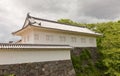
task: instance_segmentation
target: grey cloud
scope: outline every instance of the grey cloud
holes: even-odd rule
[[[74,0],[73,1],[67,0],[30,0],[32,1],[28,0],[24,0],[18,1],[20,0],[14,0],[17,2],[15,3],[21,2],[20,5],[21,5],[28,8],[29,9],[33,11],[40,12],[46,12],[57,13],[68,12],[69,9],[70,11],[69,6],[70,4],[74,2]]]
[[[5,11],[1,8],[0,9],[0,13],[3,12]]]
[[[4,14],[8,12],[7,11],[0,7],[0,14]]]
[[[15,28],[16,26],[10,21],[12,20],[7,19],[6,16],[0,16],[0,42],[9,42],[9,39],[13,37],[11,34],[14,30],[15,32]],[[8,16],[7,15],[7,17],[8,17]]]
[[[83,2],[83,6],[81,7],[83,7],[81,11],[80,9],[79,12],[83,11],[84,15],[94,17],[101,19],[113,19],[119,16],[120,14],[120,0],[97,0],[93,2]]]
[[[53,13],[51,14],[56,14],[56,16],[59,15],[64,15],[66,18],[66,14],[67,15],[71,16],[71,18],[76,18],[81,16],[85,16],[92,17],[100,19],[113,19],[119,16],[120,11],[119,7],[120,9],[120,0],[89,0],[91,1],[85,0],[30,0],[32,1],[28,0],[15,0],[16,4],[18,4],[18,3],[22,6],[30,10],[31,11],[33,11],[39,13],[49,14]],[[74,11],[71,11],[72,10]]]
[[[5,42],[7,40],[9,36],[11,31],[10,30],[4,23],[0,23],[0,42]]]
[[[10,33],[21,27],[24,22],[25,17],[27,12],[31,12],[32,15],[37,15],[38,17],[50,19],[70,18],[71,19],[80,22],[88,23],[103,22],[113,20],[116,18],[117,20],[120,19],[120,0],[1,0],[0,3],[0,42],[5,42],[6,40],[8,41],[12,39],[13,39]],[[3,3],[1,2],[4,1]]]
[[[20,6],[24,9],[28,9],[28,13],[29,12],[29,10],[32,15],[34,11],[34,14],[37,14],[38,17],[50,19],[54,20],[53,19],[68,18],[72,19],[73,18],[77,18],[76,14],[77,10],[77,0],[30,0],[32,1],[26,0],[14,0],[14,2],[15,4]]]

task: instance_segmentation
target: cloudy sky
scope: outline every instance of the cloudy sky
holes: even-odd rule
[[[84,23],[91,23],[102,22],[114,20],[120,20],[120,0],[0,0],[0,42],[7,42],[11,40],[15,40],[14,36],[11,35],[11,32],[13,32],[21,28],[22,27],[27,13],[30,12],[31,15],[36,17],[48,19],[53,20],[57,20],[63,18],[68,18],[73,20],[76,21]]]

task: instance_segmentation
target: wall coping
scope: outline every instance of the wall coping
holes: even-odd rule
[[[57,45],[45,44],[20,44],[6,43],[0,43],[0,49],[23,49],[21,48],[28,49],[70,49],[73,48],[68,45],[61,45],[55,44]]]

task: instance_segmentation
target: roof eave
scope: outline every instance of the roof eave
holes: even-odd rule
[[[68,32],[72,32],[81,34],[94,36],[103,36],[101,34],[97,33],[88,33],[82,32],[72,31],[59,29],[51,28],[44,27],[40,26],[42,27],[38,26],[32,25],[30,26],[35,27],[39,29],[41,28],[50,29],[62,31]]]
[[[18,35],[23,31],[29,27],[31,26],[29,25],[25,27],[20,29],[20,30],[13,32],[12,31],[12,35]]]

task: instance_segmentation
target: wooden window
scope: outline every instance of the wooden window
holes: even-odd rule
[[[61,36],[59,37],[61,42],[65,42],[66,41],[66,37],[65,36]]]
[[[53,41],[53,35],[46,35],[46,40],[49,41]]]
[[[27,37],[27,41],[29,41],[29,34]]]
[[[89,38],[89,43],[94,43],[94,38]]]
[[[74,42],[76,42],[76,37],[71,37],[71,41]]]
[[[82,37],[81,39],[81,43],[86,43],[86,38]]]
[[[34,34],[34,38],[35,40],[39,40],[39,35],[38,34]]]
[[[27,37],[23,36],[23,41],[26,42],[26,38]]]

